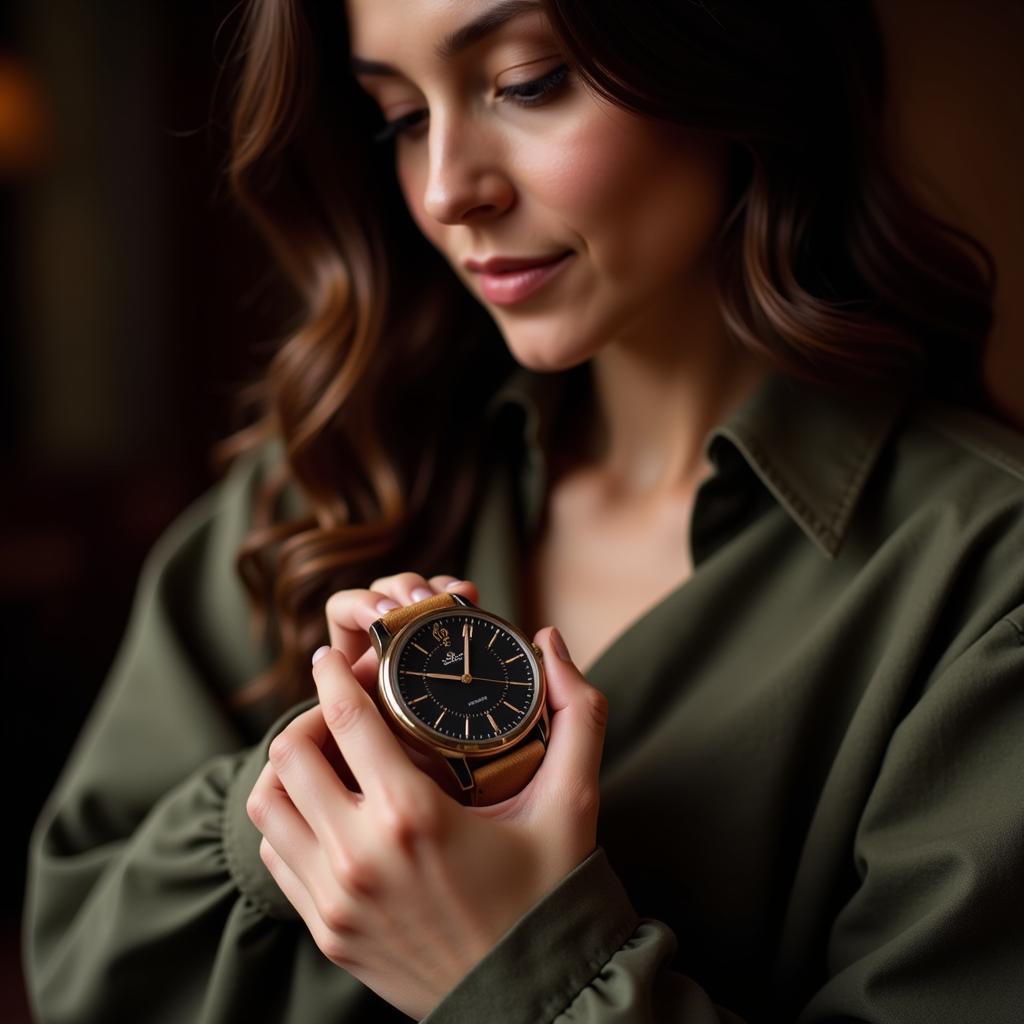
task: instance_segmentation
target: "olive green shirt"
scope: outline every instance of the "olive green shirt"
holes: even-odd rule
[[[609,641],[587,678],[609,697],[597,849],[516,923],[425,1019],[430,1024],[608,1024],[612,1022],[837,1021],[1008,1024],[1024,1017],[1024,439],[983,416],[931,401],[835,399],[782,376],[770,378],[706,438],[704,452],[716,471],[698,489],[690,530],[693,576]],[[273,737],[302,707],[233,713],[223,698],[263,667],[270,653],[249,640],[246,598],[231,561],[247,526],[252,495],[274,452],[270,449],[237,462],[225,479],[189,506],[154,546],[142,572],[128,628],[109,678],[33,834],[25,930],[28,983],[38,1017],[46,1022],[350,1024],[408,1019],[324,957],[260,861],[244,803]],[[472,525],[466,564],[449,569],[478,583],[482,606],[517,621],[521,554],[542,520],[559,378],[519,370],[488,409],[494,462]]]

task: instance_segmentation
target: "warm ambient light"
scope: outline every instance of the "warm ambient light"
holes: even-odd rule
[[[0,54],[0,180],[23,177],[36,171],[43,162],[49,142],[49,112],[36,76],[24,61],[12,54]]]

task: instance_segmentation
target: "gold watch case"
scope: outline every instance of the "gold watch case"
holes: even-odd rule
[[[549,730],[546,684],[542,651],[519,629],[504,618],[478,607],[462,595],[452,594],[453,604],[444,608],[429,610],[407,622],[393,635],[384,628],[380,619],[371,625],[369,632],[380,661],[378,672],[378,700],[392,727],[404,741],[424,752],[449,758],[490,758],[514,748],[529,737],[539,724],[542,738],[546,746]],[[531,703],[524,718],[507,733],[496,738],[459,741],[435,731],[407,710],[398,689],[397,668],[399,657],[407,639],[432,620],[450,617],[453,613],[470,615],[496,625],[511,634],[524,651],[537,681]]]

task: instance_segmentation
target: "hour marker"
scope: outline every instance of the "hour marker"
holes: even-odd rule
[[[507,701],[501,701],[505,706],[518,713],[520,709],[511,704]],[[419,698],[422,699],[424,698]]]
[[[533,684],[530,682],[521,682],[509,681],[508,685],[517,686],[530,686]]]
[[[496,736],[500,731],[498,726],[495,722],[490,713],[486,713],[486,717],[494,730]]]
[[[434,729],[438,726],[445,714],[447,709],[443,709],[438,717],[434,723]]]
[[[410,704],[414,704],[429,698],[430,694],[426,694],[422,696],[417,698],[416,698],[409,702]]]
[[[472,639],[473,632],[471,623],[464,623],[462,632],[464,636],[468,635]]]
[[[465,734],[466,738],[469,738],[469,718],[467,715],[465,721],[466,722],[465,727]]]
[[[422,647],[414,641],[411,645],[415,647],[419,650],[425,655],[429,656],[429,652]]]
[[[517,660],[523,656],[521,651],[521,653],[509,659],[504,662],[505,664],[509,664]]]
[[[487,645],[487,649],[491,646],[498,635],[498,629],[496,626],[491,638]]]

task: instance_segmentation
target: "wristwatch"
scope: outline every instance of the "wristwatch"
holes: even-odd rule
[[[495,804],[519,792],[534,774],[545,753],[550,731],[542,650],[512,624],[459,594],[441,593],[386,613],[369,627],[370,638],[379,658],[378,695],[381,711],[394,732],[413,747],[446,762],[454,778],[456,796],[464,803],[475,806]]]

